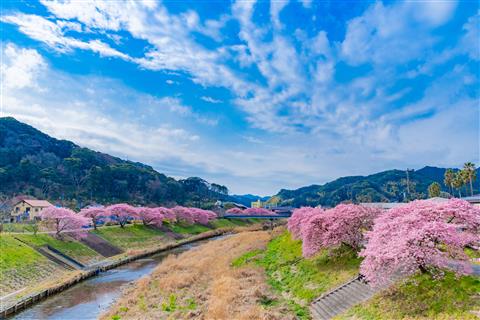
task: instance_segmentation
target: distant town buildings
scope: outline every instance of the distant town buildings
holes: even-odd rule
[[[475,206],[480,206],[480,194],[477,194],[475,195],[462,198],[463,200],[467,201],[471,204]]]

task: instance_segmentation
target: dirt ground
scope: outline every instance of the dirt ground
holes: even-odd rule
[[[236,267],[231,266],[232,261],[247,252],[258,249],[264,249],[271,237],[270,231],[257,231],[255,232],[243,232],[220,240],[216,240],[179,255],[166,258],[154,271],[151,275],[138,281],[132,286],[126,289],[122,296],[108,312],[101,319],[229,319],[293,319],[286,307],[280,304],[267,306],[269,301],[278,298],[267,284],[264,271],[260,268],[250,266]]]

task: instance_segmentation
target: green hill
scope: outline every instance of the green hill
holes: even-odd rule
[[[401,202],[407,199],[419,199],[426,198],[428,194],[427,190],[429,185],[434,182],[438,182],[442,187],[442,191],[448,192],[448,189],[443,184],[445,168],[430,167],[428,166],[415,171],[409,171],[409,188],[407,188],[407,178],[406,171],[398,170],[390,170],[366,176],[355,176],[343,177],[327,183],[323,185],[312,185],[293,190],[287,190],[283,189],[277,194],[282,200],[282,205],[305,206],[315,206],[319,205],[326,206],[333,206],[343,201],[362,202]],[[476,193],[480,189],[478,180],[474,185]],[[480,172],[477,168],[477,176],[480,176]],[[466,189],[461,192],[466,195]]]
[[[80,207],[92,202],[104,203],[125,202],[137,204],[170,204],[201,205],[227,197],[228,188],[217,184],[211,184],[200,178],[195,177],[182,180],[177,180],[155,171],[152,167],[136,162],[126,161],[119,158],[78,146],[69,141],[55,139],[30,126],[10,117],[0,118],[0,196],[11,197],[22,194],[30,195],[55,202],[61,201],[72,207]]]

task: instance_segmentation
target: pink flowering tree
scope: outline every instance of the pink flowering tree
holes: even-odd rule
[[[312,215],[307,219],[305,225],[301,230],[303,255],[306,257],[312,256],[323,248],[332,249],[345,245],[355,250],[359,250],[364,243],[364,234],[371,229],[375,218],[380,214],[380,210],[352,204],[341,204],[320,214]]]
[[[105,219],[107,218],[107,214],[105,208],[102,206],[99,206],[95,207],[88,207],[83,209],[78,213],[84,217],[91,219],[92,223],[93,226],[96,231],[98,223],[101,219]]]
[[[191,216],[192,216],[195,223],[200,223],[198,224],[206,225],[212,220],[216,219],[217,217],[216,213],[212,212],[214,211],[200,209],[198,208],[189,208]]]
[[[374,227],[367,235],[368,242],[365,248],[360,254],[364,259],[361,265],[361,273],[374,285],[382,284],[397,275],[407,276],[419,271],[424,273],[455,266],[457,273],[468,273],[471,269],[468,257],[464,252],[464,247],[479,244],[480,209],[474,207],[465,201],[457,199],[452,199],[447,202],[436,203],[428,200],[417,200],[400,207],[391,209],[376,219]]]
[[[243,214],[248,215],[275,215],[277,214],[272,211],[264,208],[248,208],[244,210],[243,209]]]
[[[176,215],[174,211],[172,209],[163,207],[157,207],[158,212],[162,214],[164,218],[164,221],[172,222],[170,223],[176,222]]]
[[[177,222],[178,221],[180,221],[189,224],[193,224],[195,221],[191,211],[189,208],[181,206],[176,206],[172,208],[172,210],[175,214]]]
[[[235,214],[233,215],[237,214],[238,215],[243,214],[243,210],[237,207],[235,207],[230,209],[229,209],[225,212],[228,214]]]
[[[159,227],[161,226],[165,218],[160,208],[159,208],[138,207],[140,208],[136,208],[137,214],[136,216],[142,221],[145,226],[152,225]]]
[[[323,210],[319,208],[306,207],[302,207],[294,210],[291,216],[288,220],[287,227],[292,236],[293,239],[302,239],[302,229],[306,224],[309,218],[316,214],[323,213]]]
[[[62,233],[67,231],[72,233],[72,235],[80,237],[84,236],[86,232],[81,229],[81,227],[90,225],[91,219],[78,214],[71,210],[66,208],[62,208],[51,206],[44,209],[40,212],[40,217],[42,221],[49,230],[55,231],[55,236],[60,237]]]
[[[110,219],[117,222],[120,226],[122,229],[126,225],[129,220],[134,219],[138,217],[136,208],[124,203],[120,204],[116,204],[106,207],[106,211]]]

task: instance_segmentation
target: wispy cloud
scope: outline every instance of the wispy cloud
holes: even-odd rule
[[[125,61],[150,74],[171,75],[173,79],[162,78],[158,85],[158,94],[150,95],[137,92],[134,99],[118,95],[114,103],[100,104],[89,98],[87,90],[94,90],[96,97],[110,99],[109,91],[91,86],[79,89],[85,96],[72,95],[76,100],[63,109],[91,111],[114,124],[117,112],[135,124],[139,140],[146,139],[140,132],[165,136],[178,132],[166,149],[154,149],[157,155],[172,147],[172,157],[179,158],[186,168],[195,168],[210,177],[232,181],[236,185],[260,177],[275,185],[280,177],[294,184],[325,181],[327,175],[361,173],[393,166],[432,164],[455,165],[466,159],[478,161],[478,144],[467,140],[467,134],[478,140],[478,124],[467,119],[477,119],[479,44],[478,7],[470,3],[444,2],[404,2],[363,4],[363,11],[358,14],[348,13],[331,23],[329,7],[320,2],[272,1],[270,5],[249,0],[225,4],[225,10],[207,18],[193,8],[168,10],[176,4],[153,1],[42,1],[49,14],[10,11],[0,18],[2,22],[17,26],[19,31],[57,54],[75,55],[78,50],[94,52],[99,56]],[[49,82],[35,82],[35,77],[46,70],[46,62],[38,52],[9,45],[22,59],[12,59],[1,71],[13,79],[6,82],[10,107],[16,106],[16,115],[27,117],[27,98],[33,110],[43,110],[45,97],[39,90],[55,91]],[[154,133],[147,123],[158,115],[165,124],[175,124],[165,132]],[[104,141],[97,147],[124,149],[131,148],[119,139],[111,140],[111,146],[99,137],[89,137],[90,141]],[[294,18],[293,10],[314,16],[319,11],[326,15],[307,21]],[[62,86],[62,90],[73,92],[76,85],[72,79]],[[282,168],[271,164],[272,157],[288,169],[291,174],[282,173]],[[18,96],[12,92],[37,86],[35,94],[24,91]],[[131,118],[137,107],[150,114]],[[201,144],[208,152],[196,151],[194,141]],[[134,50],[128,45],[133,42],[144,48]],[[222,131],[240,130],[234,134],[218,134]],[[155,77],[149,84],[149,88],[157,85]],[[418,132],[422,133],[422,139],[413,139]],[[467,14],[464,6],[475,8]],[[52,100],[64,98],[55,93]],[[465,123],[465,129],[459,129],[458,123]],[[155,131],[166,127],[156,124]],[[145,144],[150,147],[162,141]],[[201,130],[219,130],[206,133]],[[101,78],[109,84],[111,79]]]

